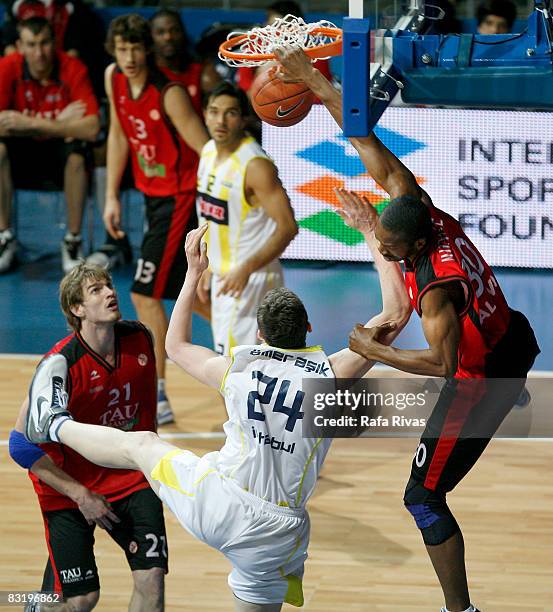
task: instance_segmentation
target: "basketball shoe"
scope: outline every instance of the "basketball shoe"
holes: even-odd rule
[[[0,232],[0,274],[9,271],[15,263],[15,259],[17,247],[17,243],[14,235],[11,229],[7,229]]]
[[[67,232],[61,245],[62,262],[62,266],[64,273],[67,273],[77,266],[84,260],[82,245],[82,239],[80,234],[74,234],[70,232]]]

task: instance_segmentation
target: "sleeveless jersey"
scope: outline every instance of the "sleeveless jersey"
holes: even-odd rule
[[[215,165],[217,153],[214,141],[210,140],[202,150],[198,172],[197,195],[197,212],[200,223],[207,220],[209,227],[206,237],[211,270],[217,274],[224,274],[246,259],[262,245],[271,236],[275,226],[274,222],[265,212],[261,206],[252,206],[247,202],[244,191],[245,176],[248,163],[255,158],[269,158],[252,136],[246,136],[236,151],[217,167]]]
[[[90,348],[77,332],[56,344],[37,368],[48,368],[48,359],[55,355],[65,358],[67,365],[67,377],[64,382],[68,400],[68,410],[78,422],[114,427],[127,431],[156,431],[157,388],[154,350],[150,334],[139,322],[122,321],[115,324],[115,341],[116,351],[115,366],[111,366]],[[140,471],[111,469],[98,466],[88,461],[75,451],[63,445],[49,443],[40,445],[58,466],[80,483],[111,501],[116,501],[150,485]],[[43,511],[77,507],[71,500],[39,480],[35,475],[29,473]]]
[[[303,402],[302,379],[307,376],[311,378],[335,378],[328,359],[320,347],[291,350],[252,345],[236,347],[231,350],[232,361],[221,387],[229,418],[224,427],[227,438],[224,446],[217,455],[217,470],[234,480],[244,489],[260,498],[275,504],[297,508],[305,505],[313,490],[332,439],[302,437]]]
[[[454,378],[481,378],[485,376],[485,364],[486,356],[494,347],[504,334],[510,321],[509,308],[493,272],[454,218],[432,205],[430,209],[434,232],[429,248],[419,255],[411,265],[406,265],[405,278],[408,295],[413,306],[421,316],[421,300],[425,293],[433,287],[453,281],[459,281],[464,289],[465,301],[463,309],[459,314],[461,335],[458,353],[458,366]]]
[[[177,82],[185,86],[188,93],[191,99],[193,107],[199,116],[203,117],[202,98],[201,79],[203,68],[202,64],[193,62],[187,66],[185,70],[181,72],[175,72],[166,67],[158,66],[158,69],[172,82]]]
[[[112,90],[113,100],[120,123],[129,143],[131,154],[131,160],[136,188],[146,195],[154,197],[166,197],[189,191],[194,191],[197,171],[198,157],[194,150],[189,147],[179,135],[165,112],[164,97],[170,87],[182,85],[170,81],[158,70],[150,69],[148,79],[141,93],[137,99],[132,98],[127,79],[116,66],[112,76]]]

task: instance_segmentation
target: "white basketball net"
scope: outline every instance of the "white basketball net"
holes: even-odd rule
[[[319,33],[314,34],[313,30],[323,27],[337,29],[336,25],[326,20],[310,23],[306,23],[303,19],[288,14],[282,18],[278,18],[270,25],[262,27],[256,27],[247,32],[240,31],[232,32],[227,36],[227,40],[233,37],[246,34],[247,37],[230,51],[237,53],[244,54],[268,55],[273,53],[275,48],[284,45],[294,45],[306,49],[320,46],[334,41],[338,38]],[[248,59],[238,59],[226,57],[219,52],[219,58],[230,66],[234,67],[247,66],[257,66],[271,60]],[[317,58],[327,60],[329,56]]]

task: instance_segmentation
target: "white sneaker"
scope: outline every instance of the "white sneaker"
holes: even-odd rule
[[[8,272],[15,262],[15,257],[17,249],[17,242],[10,228],[1,232],[0,233],[0,273]]]
[[[69,232],[65,236],[63,242],[61,243],[62,265],[64,273],[68,273],[82,262],[84,261],[84,257],[82,247],[82,239],[80,234],[75,235]]]
[[[107,270],[111,270],[125,263],[124,256],[120,249],[113,245],[105,244],[99,250],[94,252],[86,258],[86,263],[93,265],[97,265],[106,269]]]
[[[157,421],[158,425],[163,425],[175,422],[174,414],[171,408],[170,403],[164,391],[158,391],[157,410]]]

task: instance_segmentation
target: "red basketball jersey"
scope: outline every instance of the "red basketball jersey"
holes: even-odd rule
[[[42,83],[34,79],[24,58],[20,53],[14,53],[0,59],[0,111],[10,109],[47,119],[55,119],[64,108],[70,103],[79,100],[83,101],[86,106],[85,115],[93,115],[98,113],[98,106],[88,74],[86,67],[81,61],[58,50],[55,57],[53,70],[48,80]]]
[[[198,156],[184,141],[178,134],[167,115],[164,106],[164,95],[171,86],[182,86],[178,83],[169,81],[165,75],[154,69],[150,69],[148,80],[138,98],[133,99],[127,79],[119,69],[115,67],[112,78],[112,92],[114,105],[122,128],[129,142],[131,153],[131,160],[136,188],[146,195],[156,197],[165,197],[188,191],[195,191]]]
[[[433,206],[430,209],[434,231],[434,235],[429,248],[419,255],[405,270],[405,281],[409,297],[414,308],[421,315],[421,300],[425,293],[433,287],[453,281],[460,281],[465,293],[465,306],[459,314],[461,333],[458,355],[458,366],[454,378],[481,378],[485,376],[485,358],[506,331],[510,318],[507,302],[491,269],[455,219],[443,211]]]
[[[166,67],[158,66],[159,70],[172,82],[177,82],[184,85],[191,99],[194,108],[201,118],[203,113],[202,104],[202,98],[201,79],[203,68],[202,64],[198,63],[192,63],[187,66],[186,70],[179,72],[175,72]]]
[[[156,431],[157,392],[155,358],[150,333],[138,322],[122,321],[115,324],[115,341],[116,351],[115,366],[111,366],[89,347],[79,333],[72,334],[55,345],[47,355],[58,353],[67,359],[68,373],[65,383],[68,396],[68,409],[75,420],[84,423],[113,427],[127,431]],[[59,444],[45,444],[41,446],[58,466],[80,483],[111,501],[120,499],[149,486],[143,474],[138,471],[113,469],[96,466],[70,448]],[[29,472],[43,511],[77,507],[71,500],[39,480],[36,476]]]

